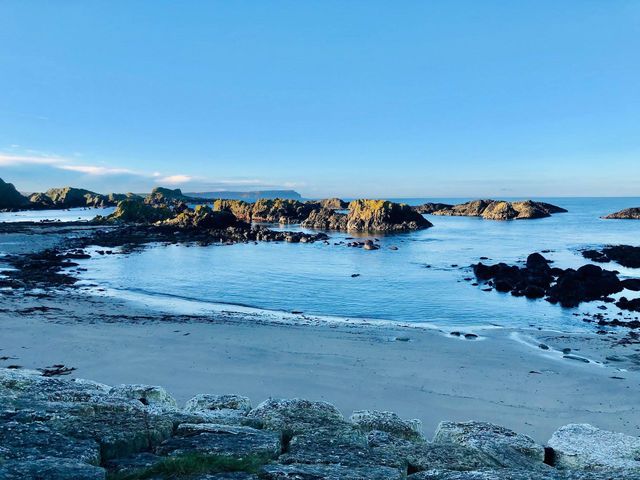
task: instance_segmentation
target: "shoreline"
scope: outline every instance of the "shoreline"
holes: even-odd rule
[[[110,384],[139,383],[163,385],[181,402],[198,393],[240,393],[255,401],[272,396],[286,398],[301,397],[332,402],[346,415],[363,408],[389,409],[404,417],[421,419],[427,431],[443,420],[463,421],[471,419],[499,423],[543,441],[562,424],[586,422],[610,430],[638,436],[640,428],[635,421],[640,410],[640,357],[633,346],[617,345],[615,335],[575,334],[539,331],[533,339],[550,347],[547,351],[516,341],[512,336],[518,330],[502,328],[486,330],[483,341],[461,339],[433,329],[409,328],[400,325],[310,322],[301,324],[275,322],[244,313],[218,312],[212,315],[190,315],[153,309],[124,299],[91,296],[78,292],[60,292],[49,295],[5,295],[0,318],[0,356],[11,357],[0,366],[13,364],[32,369],[61,364],[78,369],[71,375]],[[569,347],[575,356],[590,358],[600,363],[588,363],[556,354]],[[607,361],[615,354],[622,361]]]

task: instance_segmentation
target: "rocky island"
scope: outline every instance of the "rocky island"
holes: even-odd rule
[[[416,211],[420,213],[447,216],[469,216],[492,220],[535,219],[548,217],[556,213],[562,213],[568,211],[562,208],[548,203],[529,200],[512,202],[497,200],[474,200],[463,204],[453,205],[438,203],[428,203],[415,207]]]
[[[330,403],[297,399],[269,399],[254,407],[248,398],[222,392],[198,394],[181,407],[163,387],[144,385],[106,385],[86,380],[56,378],[37,371],[0,369],[0,478],[7,480],[38,478],[50,480],[138,480],[145,479],[224,480],[483,480],[500,479],[523,480],[575,480],[640,479],[640,438],[605,431],[586,424],[566,425],[555,432],[544,446],[530,438],[494,424],[478,422],[441,422],[431,439],[422,435],[420,421],[403,419],[391,412],[368,410],[356,411],[347,419]]]
[[[636,220],[640,219],[640,207],[635,207],[633,208],[627,208],[611,214],[609,214],[601,218],[608,219],[632,219]]]

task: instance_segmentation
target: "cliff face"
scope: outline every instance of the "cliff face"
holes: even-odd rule
[[[19,193],[16,189],[13,184],[4,182],[0,177],[0,210],[7,209],[17,209],[22,208],[29,204],[28,199]]]

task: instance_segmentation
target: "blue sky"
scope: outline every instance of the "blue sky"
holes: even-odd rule
[[[293,188],[310,197],[331,195],[388,197],[610,195],[640,195],[640,2],[636,1],[341,1],[112,1],[64,0],[59,2],[8,0],[0,3],[0,176],[25,192],[69,184],[105,191],[146,191],[159,184],[194,190]]]

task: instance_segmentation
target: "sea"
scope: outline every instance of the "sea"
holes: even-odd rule
[[[432,228],[409,233],[360,235],[359,239],[378,239],[381,249],[371,251],[346,246],[353,234],[329,231],[329,244],[318,242],[312,244],[270,243],[199,246],[194,244],[152,244],[143,249],[120,255],[97,255],[79,262],[87,270],[81,273],[81,284],[96,286],[101,292],[167,306],[191,304],[200,311],[210,306],[212,311],[223,306],[230,311],[249,308],[269,312],[295,312],[337,319],[413,323],[453,329],[464,328],[506,327],[568,331],[594,330],[594,324],[582,321],[590,315],[606,310],[611,317],[619,314],[616,306],[594,302],[569,309],[540,300],[528,300],[474,286],[471,264],[505,262],[512,264],[524,261],[531,252],[541,252],[559,268],[578,267],[588,262],[581,255],[581,250],[609,244],[640,244],[640,220],[603,220],[602,216],[624,208],[640,206],[640,198],[571,198],[537,198],[565,208],[569,212],[534,220],[494,221],[471,217],[426,216],[433,224]],[[109,210],[86,209],[82,210],[0,213],[0,221],[19,221],[43,219],[77,220],[88,219],[98,214],[108,214]],[[458,203],[469,200],[465,198],[406,198],[393,200],[415,205],[431,201]],[[630,269],[611,263],[603,266],[619,271],[622,277],[640,277],[640,269]],[[269,225],[275,229],[302,230],[299,226]],[[624,291],[631,298],[638,293]],[[0,235],[0,254],[4,247]]]

